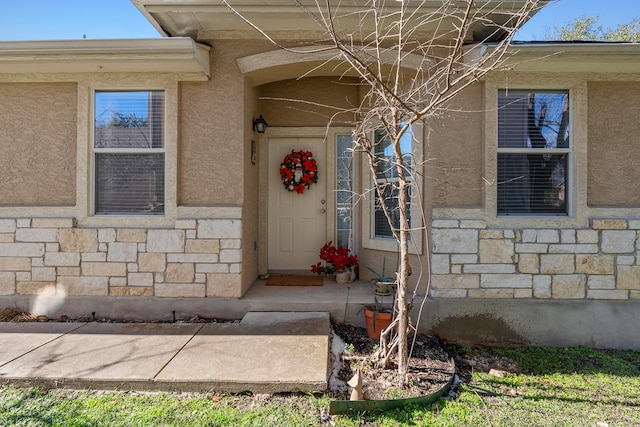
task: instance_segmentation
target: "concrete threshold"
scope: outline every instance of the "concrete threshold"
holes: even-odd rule
[[[243,392],[266,393],[326,390],[329,372],[330,316],[325,312],[248,312],[239,323],[55,323],[0,323],[0,383],[27,386],[189,392]]]

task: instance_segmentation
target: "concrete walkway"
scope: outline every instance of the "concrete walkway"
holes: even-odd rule
[[[247,312],[239,323],[66,323],[56,322],[34,323],[0,323],[0,383],[11,383],[23,386],[30,386],[158,391],[204,392],[210,391],[270,393],[293,391],[305,392],[326,389],[329,372],[330,326],[330,314],[323,312],[254,312]]]

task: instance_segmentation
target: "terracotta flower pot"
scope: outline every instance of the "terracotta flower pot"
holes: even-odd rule
[[[370,338],[375,339],[380,339],[381,332],[391,324],[392,318],[392,313],[388,312],[379,312],[367,309],[364,309],[365,318],[366,322],[367,333]],[[375,323],[374,320],[374,315],[375,317]]]

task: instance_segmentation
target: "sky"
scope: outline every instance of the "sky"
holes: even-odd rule
[[[65,40],[81,39],[85,36],[89,39],[120,38],[152,38],[161,36],[129,0],[0,0],[0,41],[31,40],[48,40],[52,39]],[[629,22],[635,17],[640,17],[640,0],[552,0],[552,3],[541,11],[519,31],[516,39],[521,41],[542,40],[548,33],[580,16],[600,16],[599,24],[606,28]]]

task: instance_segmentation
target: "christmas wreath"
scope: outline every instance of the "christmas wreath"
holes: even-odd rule
[[[280,166],[280,175],[283,181],[284,187],[289,191],[294,191],[299,194],[303,194],[305,187],[308,189],[312,184],[317,182],[317,164],[310,151],[298,151],[292,150],[284,159]]]

